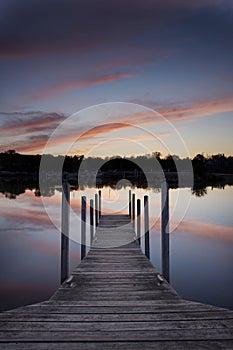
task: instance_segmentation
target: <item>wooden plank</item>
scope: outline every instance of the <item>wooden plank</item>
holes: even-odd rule
[[[15,312],[30,309],[34,310],[42,308],[46,308],[53,305],[62,306],[75,306],[79,307],[84,306],[92,306],[96,307],[99,306],[103,306],[107,308],[110,307],[126,307],[133,308],[136,306],[148,308],[149,306],[156,310],[165,309],[174,306],[181,309],[192,309],[201,310],[203,309],[225,311],[229,311],[228,309],[220,308],[212,305],[195,302],[190,301],[182,299],[172,299],[174,298],[164,301],[160,300],[152,301],[145,301],[137,303],[137,305],[131,300],[123,301],[115,301],[109,302],[103,301],[99,301],[88,303],[84,301],[76,301],[64,300],[59,302],[52,299],[39,304],[34,304],[26,306],[20,307],[16,309],[9,311],[4,312]]]
[[[140,350],[144,349],[149,350],[178,350],[195,350],[200,349],[213,350],[228,349],[228,350],[233,348],[233,340],[208,340],[184,341],[180,339],[176,341],[162,341],[152,342],[148,341],[140,342],[136,341],[128,342],[100,342],[73,342],[69,341],[63,342],[58,342],[54,340],[51,342],[43,343],[34,341],[25,343],[23,342],[17,342],[1,343],[1,350],[23,350],[27,349],[48,350],[61,350],[65,349],[74,350],[118,350]]]
[[[55,295],[53,299],[54,300],[64,300],[64,298],[69,298],[69,300],[74,300],[87,301],[88,303],[92,301],[108,301],[112,302],[114,300],[119,301],[130,300],[135,302],[136,301],[142,301],[165,300],[171,297],[173,295],[169,292],[164,291],[163,293],[157,293],[159,294],[151,293],[147,292],[149,293],[134,294],[130,296],[129,293],[125,294],[126,293],[104,293],[104,296],[102,292],[98,295],[94,295],[97,293],[86,293],[86,296],[81,293],[71,294],[72,293],[65,295],[65,294],[61,292]]]
[[[136,315],[141,313],[144,314],[169,314],[173,313],[173,314],[182,312],[184,314],[188,314],[191,312],[197,312],[201,313],[214,311],[217,310],[213,307],[206,306],[198,307],[191,305],[183,305],[179,303],[174,303],[166,305],[162,304],[161,303],[161,307],[157,307],[145,305],[123,306],[96,306],[91,303],[85,303],[86,305],[77,306],[71,302],[73,301],[67,302],[57,300],[53,303],[45,307],[41,307],[33,308],[29,306],[22,309],[18,309],[15,311],[10,312],[10,311],[4,313],[6,314],[15,313],[21,314],[23,313],[28,315],[37,313],[38,314],[81,314],[132,314]]]
[[[88,292],[92,292],[92,293],[101,291],[101,293],[106,292],[118,292],[116,293],[126,292],[131,293],[133,289],[133,292],[144,292],[148,291],[152,292],[156,290],[156,284],[154,283],[148,284],[140,284],[140,285],[133,283],[123,284],[125,285],[117,284],[107,284],[103,285],[94,283],[93,284],[89,284],[83,283],[78,287],[78,291],[83,293]],[[62,290],[68,290],[71,288],[75,288],[75,283],[76,282],[72,283],[72,287],[66,287],[59,289]]]
[[[99,310],[93,310],[94,312],[90,314],[86,314],[84,309],[84,311],[76,313],[77,314],[64,312],[60,313],[47,312],[43,313],[30,312],[30,318],[27,312],[15,313],[16,312],[9,313],[5,313],[1,314],[1,321],[9,321],[16,322],[14,321],[31,322],[44,321],[51,322],[95,322],[112,322],[126,322],[157,321],[193,321],[201,319],[202,320],[218,320],[233,319],[233,312],[229,311],[200,311],[196,311],[182,312],[182,311],[158,313],[156,312],[136,312],[120,313],[115,312],[109,313],[94,313]]]
[[[220,340],[224,339],[233,340],[233,334],[232,329],[208,329],[200,329],[196,330],[190,329],[168,330],[158,330],[154,331],[146,330],[130,330],[126,329],[123,331],[100,331],[99,329],[91,331],[53,331],[52,329],[49,331],[29,331],[25,330],[19,331],[8,331],[0,332],[0,342],[8,342],[10,338],[12,341],[45,341],[63,341],[89,342],[92,341],[116,341],[116,339],[119,341],[152,341],[175,340],[180,340],[181,338],[184,340],[200,340],[204,339],[215,340]]]
[[[58,321],[50,322],[42,322],[36,321],[32,322],[28,321],[18,321],[10,322],[8,321],[0,322],[0,332],[17,331],[25,331],[26,328],[28,332],[35,331],[53,331],[51,332],[60,331],[62,332],[67,331],[91,332],[98,331],[108,332],[129,331],[158,331],[162,330],[170,331],[183,329],[184,330],[202,330],[213,329],[221,331],[227,329],[233,329],[233,324],[232,319],[218,320],[206,320],[198,319],[196,320],[188,320],[182,321],[178,320],[174,321],[170,320],[162,321],[152,321],[154,322],[143,321],[137,322],[133,321],[129,322],[114,321],[104,322],[85,322],[81,321],[69,322]]]

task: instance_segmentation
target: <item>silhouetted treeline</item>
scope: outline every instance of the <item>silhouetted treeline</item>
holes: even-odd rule
[[[204,175],[206,173],[215,173],[232,174],[233,172],[233,157],[231,156],[228,157],[223,154],[217,154],[206,157],[202,154],[197,154],[192,160],[193,170],[194,168],[194,173],[200,176]]]
[[[15,172],[22,172],[38,174],[40,169],[41,155],[25,155],[17,153],[13,150],[8,151],[0,154],[0,171]],[[78,172],[79,168],[84,156],[83,155],[79,156],[80,155],[70,156],[54,156],[49,154],[43,156],[45,160],[46,164],[46,171],[52,171],[56,169],[58,164],[63,164],[63,171],[67,172],[71,172],[73,173]]]
[[[162,170],[168,173],[180,171],[185,171],[190,168],[190,158],[181,158],[177,155],[168,155],[163,158],[160,152],[153,152],[152,154],[142,155],[143,156],[120,157],[118,156],[102,158],[98,157],[89,157],[85,159],[83,155],[67,156],[62,156],[44,155],[46,162],[46,171],[52,171],[56,169],[58,164],[63,163],[63,171],[70,173],[78,173],[80,166],[82,171],[97,171],[101,169],[102,173],[110,173],[114,171],[148,172],[152,172]],[[233,174],[233,156],[228,157],[223,154],[218,154],[205,157],[203,154],[197,154],[191,161],[193,167],[195,178],[202,178],[209,174],[220,173],[229,174]],[[10,151],[0,153],[0,171],[15,172],[24,172],[38,174],[41,160],[41,155],[25,155],[17,153],[13,150],[8,150]]]

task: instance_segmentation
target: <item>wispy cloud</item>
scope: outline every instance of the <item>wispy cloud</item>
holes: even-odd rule
[[[109,133],[116,130],[126,129],[131,127],[131,125],[127,123],[116,123],[112,122],[110,123],[104,124],[93,128],[87,131],[80,136],[80,139],[90,139],[90,138],[105,134]]]
[[[53,113],[32,112],[24,114],[22,113],[5,114],[1,113],[2,118],[0,122],[2,131],[2,142],[1,149],[5,150],[13,148],[20,152],[42,152],[47,142],[52,131],[66,118],[63,114]],[[78,120],[74,128],[68,131],[64,128],[56,137],[51,140],[50,146],[55,147],[70,142],[71,138],[75,138],[79,142],[94,142],[94,138],[99,137],[108,137],[109,133],[126,129],[132,129],[136,126],[149,127],[166,124],[166,120],[159,116],[149,109],[144,112],[128,114],[124,114],[112,117],[108,117],[101,125],[92,128],[89,119],[86,123],[84,119],[80,125]],[[212,100],[187,102],[187,101],[168,104],[154,104],[154,107],[166,118],[172,122],[179,122],[186,123],[190,121],[194,122],[206,117],[221,113],[233,111],[233,98],[230,96],[220,98],[216,98]],[[9,136],[13,136],[17,136],[14,141],[9,144],[7,140]],[[89,150],[86,144],[78,145],[83,149]],[[146,104],[137,99],[136,103]],[[166,130],[161,130],[166,136]]]
[[[23,133],[23,134],[32,133],[44,130],[50,130],[54,128],[61,122],[65,119],[65,114],[53,113],[36,112],[14,112],[10,113],[6,112],[0,112],[1,119],[0,122],[1,128],[4,132],[0,137],[8,137],[8,132],[15,135]]]
[[[167,102],[163,104],[153,101],[149,101],[141,99],[135,99],[131,101],[134,103],[139,103],[137,104],[148,106],[159,113],[166,118],[171,121],[184,121],[190,119],[196,119],[221,113],[229,112],[233,111],[233,96],[229,96],[221,97],[217,97],[213,99],[187,101],[183,101]],[[129,122],[132,120],[142,121],[140,122],[147,124],[153,123],[153,117],[156,115],[152,112],[147,112],[149,113],[137,114],[127,117]]]
[[[172,120],[188,119],[193,118],[198,118],[216,114],[228,112],[233,111],[233,96],[228,96],[230,97],[217,98],[213,100],[202,101],[196,102],[185,107],[176,107],[168,109],[161,107],[160,111],[163,115]]]
[[[91,87],[97,85],[110,83],[118,81],[123,79],[135,77],[139,75],[138,73],[117,73],[119,74],[114,74],[104,75],[97,77],[78,81],[68,82],[64,84],[58,85],[54,87],[46,89],[41,90],[34,94],[34,99],[47,99],[65,92],[85,88]]]
[[[91,137],[113,131],[126,128],[130,128],[134,126],[142,126],[159,124],[166,123],[166,119],[161,118],[164,117],[173,122],[178,121],[194,120],[208,116],[214,115],[219,113],[223,113],[233,111],[233,97],[229,96],[230,97],[217,98],[210,100],[195,101],[187,103],[186,101],[176,103],[168,104],[157,105],[158,109],[154,103],[155,112],[149,109],[144,112],[129,114],[124,115],[117,118],[118,123],[114,123],[115,119],[110,118],[107,120],[109,124],[103,125],[95,128],[88,132],[83,135],[83,138]],[[162,117],[159,117],[156,113],[156,109],[160,113]],[[142,105],[143,105],[143,101],[140,101]]]
[[[66,116],[60,113],[47,113],[35,111],[36,112],[13,112],[12,113],[0,112],[1,142],[0,147],[1,151],[5,151],[10,148],[15,149],[20,152],[28,152],[43,149],[51,133],[61,122],[65,120]]]

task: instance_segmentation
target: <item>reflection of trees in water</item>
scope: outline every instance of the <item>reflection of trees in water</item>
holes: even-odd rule
[[[25,185],[27,184],[21,182],[17,180],[11,181],[7,180],[9,181],[0,181],[0,192],[4,194],[7,198],[14,199],[18,196],[19,195],[25,193],[25,190],[29,187]],[[15,198],[14,197],[15,195]]]
[[[16,199],[17,196],[15,194],[7,192],[5,192],[5,197],[9,199]]]
[[[55,191],[61,191],[57,184],[53,181],[43,184],[43,188],[41,190],[39,187],[38,181],[35,181],[21,178],[15,179],[6,179],[0,178],[0,193],[4,194],[7,198],[14,199],[21,194],[25,193],[26,190],[34,191],[35,196],[38,197],[42,196],[45,197],[51,197],[55,195]],[[126,187],[130,186],[133,190],[139,188],[144,189],[148,189],[156,193],[160,192],[161,186],[159,182],[157,181],[153,184],[149,186],[145,182],[138,179],[130,181],[123,179],[122,180],[116,179],[102,179],[102,181],[97,183],[93,182],[89,183],[88,181],[83,183],[79,185],[77,180],[75,181],[69,181],[71,191],[75,191],[80,190],[85,191],[85,188],[89,188],[91,189],[95,188],[100,189],[104,187],[109,187],[115,190],[119,190]],[[226,185],[230,186],[233,184],[226,182],[217,183],[194,184],[194,186],[192,189],[192,194],[198,197],[204,197],[207,193],[207,187],[215,188],[224,189]],[[174,189],[178,188],[177,183],[168,183],[170,188]]]
[[[43,184],[43,189],[39,190],[38,188],[35,192],[36,197],[37,196],[48,197],[53,197],[51,196],[55,195],[55,187],[45,186]]]
[[[32,179],[22,178],[24,177],[17,177],[11,178],[5,177],[7,178],[0,178],[0,193],[4,194],[7,198],[14,199],[18,196],[25,193],[26,190],[35,191],[35,195],[38,196],[39,187],[38,183],[39,182]]]
[[[194,187],[192,190],[192,194],[198,197],[201,197],[206,195],[207,193],[207,188],[205,187]]]

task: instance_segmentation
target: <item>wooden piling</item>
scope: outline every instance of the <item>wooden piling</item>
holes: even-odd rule
[[[92,198],[90,201],[90,246],[92,245],[94,237],[94,202]]]
[[[150,246],[149,229],[149,208],[148,195],[144,196],[144,221],[145,239],[145,254],[149,260],[150,258]]]
[[[139,199],[137,199],[137,237],[139,245],[140,245],[141,228],[141,200]]]
[[[85,257],[86,253],[86,196],[82,196],[81,203],[81,260]]]
[[[135,230],[135,193],[133,193],[132,198],[132,216],[133,226]]]
[[[98,191],[99,195],[99,220],[101,216],[101,190]]]
[[[167,281],[169,281],[169,191],[168,184],[165,182],[161,184],[161,202],[162,208],[161,225],[162,255],[162,272]]]
[[[67,280],[67,278],[69,274],[69,226],[70,204],[70,186],[68,182],[64,182],[62,188],[62,208],[61,229],[61,282],[62,284],[66,278]]]
[[[95,224],[97,228],[99,221],[98,206],[98,194],[95,194]]]
[[[129,216],[131,220],[132,214],[132,208],[131,197],[131,193],[132,193],[130,189],[129,192]]]

